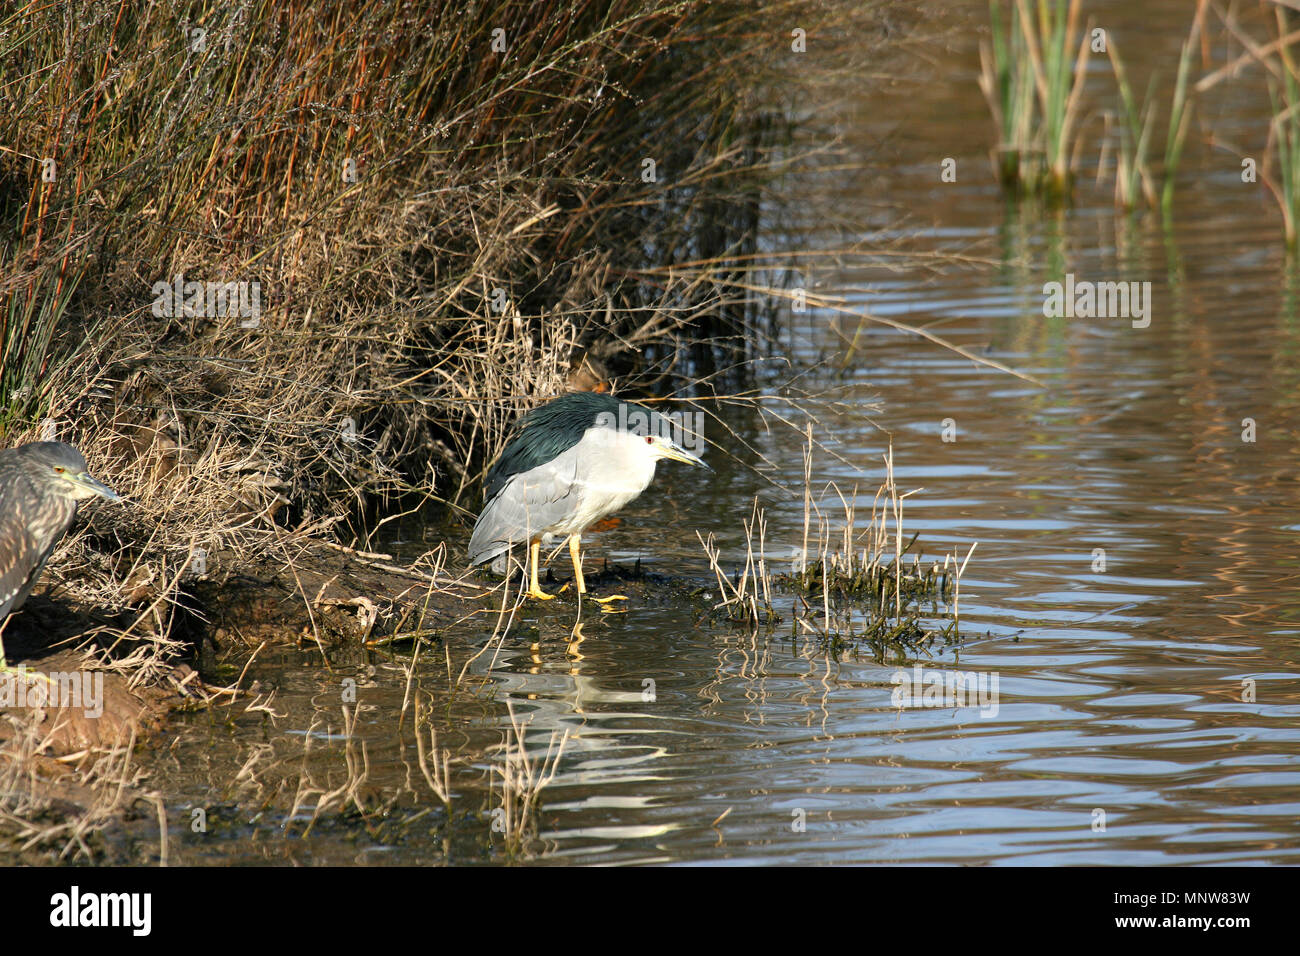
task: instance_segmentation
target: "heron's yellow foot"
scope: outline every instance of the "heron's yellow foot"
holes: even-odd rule
[[[527,597],[538,600],[550,600],[555,599],[556,595],[545,592],[539,587],[530,587],[525,593]]]
[[[625,608],[610,606],[617,601],[627,601],[630,599],[623,595],[611,595],[604,597],[592,597],[591,599],[599,605],[602,613],[617,613],[626,612]]]

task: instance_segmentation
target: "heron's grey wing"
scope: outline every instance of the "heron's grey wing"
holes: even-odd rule
[[[14,493],[15,482],[1,482],[0,493],[0,622],[11,612],[21,607],[35,584],[47,556],[40,554],[39,544],[28,529]]]
[[[510,477],[486,505],[476,523],[469,547],[470,564],[480,564],[507,551],[515,544],[525,543],[540,536],[572,514],[578,506],[578,491],[582,486],[577,477],[578,453],[576,444],[548,462]]]

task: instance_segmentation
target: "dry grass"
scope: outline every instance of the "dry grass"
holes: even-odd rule
[[[35,725],[16,725],[14,734],[0,747],[0,853],[19,855],[31,852],[47,854],[61,861],[92,861],[98,858],[94,837],[117,820],[122,810],[141,796],[137,788],[142,776],[133,761],[134,734],[125,746],[55,759],[47,754]]]
[[[502,834],[506,849],[511,855],[525,852],[536,835],[536,818],[542,791],[554,780],[570,731],[552,731],[544,754],[540,756],[529,752],[526,734],[528,722],[517,719],[511,704],[506,702],[511,725],[501,749],[501,760],[492,765],[494,780],[492,789],[496,797],[496,804],[491,810],[493,832]]]

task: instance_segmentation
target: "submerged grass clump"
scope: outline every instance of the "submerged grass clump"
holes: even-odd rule
[[[994,156],[994,169],[1005,188],[1043,196],[1056,202],[1070,199],[1077,154],[1083,90],[1091,49],[1089,33],[1081,27],[1081,0],[1039,0],[1032,8],[1028,0],[1011,0],[1004,29],[1001,0],[990,0],[991,42],[980,44],[981,71],[979,81],[1000,137]]]
[[[1166,217],[1171,215],[1176,177],[1190,127],[1193,111],[1189,91],[1190,70],[1200,31],[1205,8],[1202,2],[1187,38],[1181,48],[1167,126],[1162,173],[1164,181],[1157,198],[1156,175],[1151,166],[1150,155],[1157,108],[1154,92],[1157,84],[1155,72],[1150,78],[1145,98],[1139,108],[1114,36],[1107,36],[1107,52],[1120,96],[1123,117],[1116,158],[1114,195],[1117,207],[1134,209],[1142,199],[1153,208],[1159,206]],[[1100,179],[1109,147],[1108,138],[1103,145],[1103,155],[1098,168]]]
[[[1121,122],[1117,124],[1114,195],[1117,207],[1132,208],[1142,201],[1170,212],[1174,181],[1190,126],[1191,106],[1188,94],[1191,62],[1206,4],[1201,3],[1180,56],[1165,142],[1162,189],[1158,190],[1151,162],[1156,110],[1154,74],[1142,104],[1138,103],[1112,35],[1083,22],[1081,0],[990,0],[990,41],[981,44],[979,83],[999,135],[993,158],[995,173],[1007,191],[1041,197],[1054,204],[1071,200],[1087,114],[1084,93],[1091,53],[1105,50],[1119,91]],[[1099,180],[1112,145],[1110,113],[1106,115]]]
[[[905,541],[904,504],[914,492],[900,493],[894,479],[892,447],[884,457],[885,481],[877,491],[868,520],[856,508],[857,490],[846,496],[833,483],[816,499],[812,490],[812,437],[810,429],[804,457],[804,528],[801,546],[792,550],[789,572],[774,572],[768,555],[765,513],[756,500],[750,517],[745,521],[746,551],[742,567],[729,576],[722,566],[721,552],[712,535],[700,539],[715,576],[722,599],[713,610],[732,622],[748,626],[773,625],[783,620],[775,607],[775,594],[791,595],[791,621],[794,634],[812,633],[841,646],[857,640],[872,644],[882,652],[889,646],[912,646],[930,639],[954,640],[959,634],[960,579],[975,547],[973,543],[963,559],[954,553],[928,565],[912,551],[920,532]],[[833,521],[825,507],[828,497],[838,505],[840,517]],[[948,618],[947,623],[936,629],[928,623],[934,618]]]
[[[833,602],[851,601],[869,607],[878,614],[898,613],[902,606],[928,600],[951,603],[956,593],[956,578],[947,559],[943,565],[935,563],[923,568],[921,556],[909,553],[920,532],[912,536],[900,553],[890,558],[864,547],[857,552],[822,551],[811,566],[798,566],[790,574],[780,576],[777,580],[804,596],[828,594]]]

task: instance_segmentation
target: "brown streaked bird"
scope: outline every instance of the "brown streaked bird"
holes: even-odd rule
[[[34,587],[52,551],[75,518],[80,500],[98,497],[116,501],[120,498],[111,488],[91,476],[81,453],[71,445],[59,442],[35,442],[0,451],[0,624],[22,606]],[[0,639],[0,671],[10,670],[5,659],[3,643]]]

